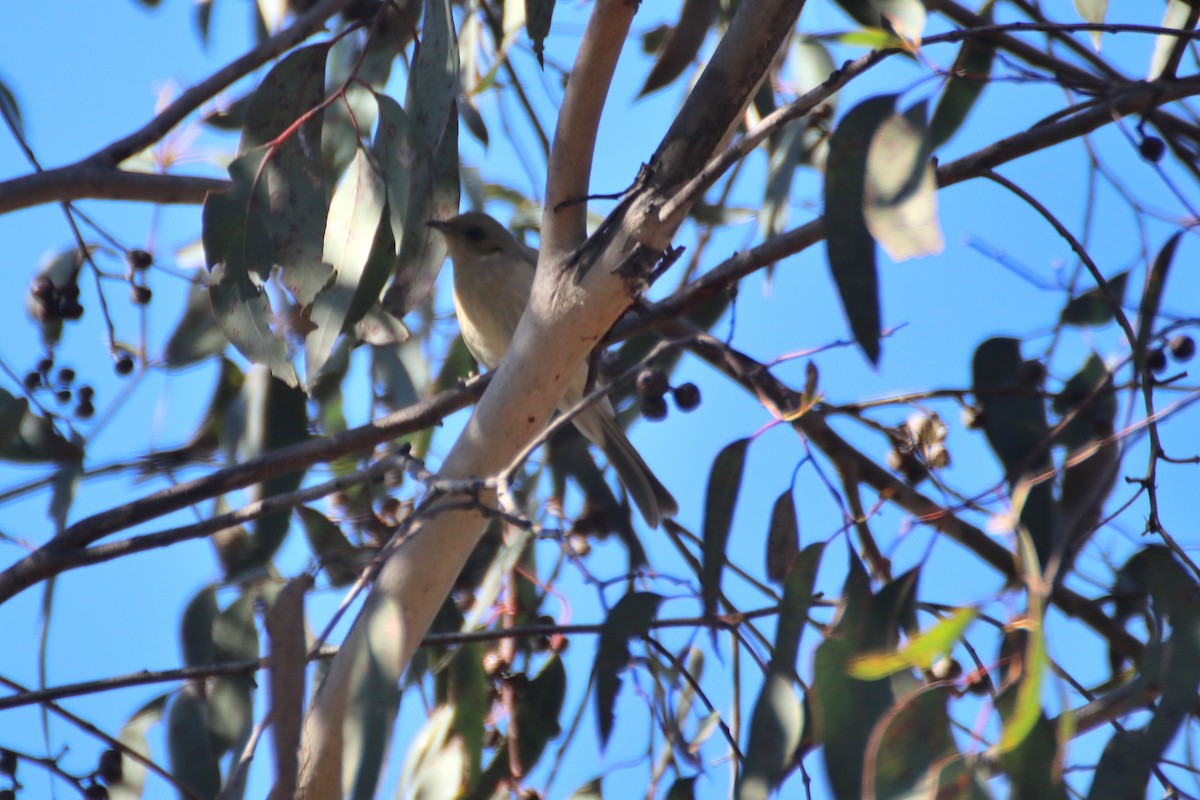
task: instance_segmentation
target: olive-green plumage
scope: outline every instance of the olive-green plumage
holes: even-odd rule
[[[521,244],[494,218],[480,212],[470,212],[447,220],[429,222],[445,236],[454,269],[454,295],[456,311],[464,341],[478,362],[489,369],[495,369],[506,353],[531,292],[538,252]],[[573,423],[585,437],[601,448],[647,523],[657,527],[661,518],[677,514],[676,501],[650,470],[619,427],[611,403],[605,398],[574,418]],[[587,367],[582,364],[558,405],[560,410],[569,409],[582,399],[587,379]]]

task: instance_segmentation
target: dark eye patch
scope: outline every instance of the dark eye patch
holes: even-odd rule
[[[469,241],[476,242],[483,240],[485,234],[482,228],[477,226],[471,226],[465,232],[465,236]]]

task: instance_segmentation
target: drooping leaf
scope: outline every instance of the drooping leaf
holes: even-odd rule
[[[948,141],[959,129],[988,83],[995,55],[995,45],[989,38],[973,37],[965,40],[950,69],[949,76],[934,111],[929,130],[930,150],[936,150]],[[990,24],[993,16],[993,3],[988,2],[979,14],[985,24]]]
[[[1138,313],[1137,338],[1135,353],[1136,362],[1140,373],[1144,368],[1147,349],[1156,322],[1167,275],[1169,271],[1183,231],[1179,231],[1170,237],[1156,256],[1150,268]]]
[[[409,177],[409,199],[405,207],[403,234],[396,237],[399,247],[394,278],[383,300],[383,307],[399,320],[423,300],[432,287],[446,254],[444,237],[433,233],[426,223],[433,219],[447,219],[458,212],[460,191],[458,139],[458,116],[455,106],[459,83],[458,49],[454,42],[454,26],[448,1],[426,0],[424,37],[409,76],[406,106],[414,164]],[[390,166],[384,160],[390,194],[393,190]]]
[[[1160,79],[1172,53],[1183,41],[1180,37],[1168,34],[1159,34],[1155,39],[1154,49],[1146,80],[1151,81]],[[1189,19],[1194,12],[1191,4],[1185,0],[1169,0],[1160,28],[1182,30],[1188,23]]]
[[[1099,287],[1095,287],[1071,299],[1063,309],[1060,315],[1060,321],[1064,324],[1079,326],[1098,326],[1106,324],[1114,319],[1116,311],[1123,303],[1129,271],[1123,271],[1108,279],[1107,284],[1112,296]]]
[[[893,113],[896,95],[882,95],[867,99],[851,110],[835,128],[830,139],[825,175],[824,202],[827,253],[831,272],[852,331],[868,360],[877,364],[880,353],[881,317],[874,241],[866,223],[864,207],[868,153],[875,133]]]
[[[1167,748],[1191,715],[1200,681],[1200,611],[1195,602],[1198,587],[1194,578],[1165,546],[1150,546],[1135,554],[1119,572],[1118,585],[1125,582],[1124,591],[1136,586],[1151,596],[1151,612],[1159,622],[1170,619],[1170,637],[1158,648],[1159,658],[1152,658],[1148,652],[1142,663],[1142,670],[1155,670],[1148,676],[1151,685],[1159,687],[1161,693],[1148,722],[1141,728],[1116,732],[1103,752],[1088,796],[1089,800],[1114,800],[1119,797],[1144,796],[1153,773]]]
[[[698,776],[692,776],[677,778],[672,784],[665,797],[665,800],[694,800],[695,796],[695,784]]]
[[[555,0],[524,0],[525,6],[526,29],[532,43],[534,52],[538,59],[540,66],[544,67],[544,41],[550,30]]]
[[[670,84],[684,72],[696,59],[712,24],[716,17],[717,0],[684,0],[678,21],[672,26],[638,95],[643,96]]]
[[[46,463],[75,464],[84,456],[78,446],[59,432],[50,420],[31,411],[28,399],[15,396],[0,388],[0,460],[22,463]]]
[[[177,781],[203,800],[213,800],[221,789],[221,777],[219,759],[211,743],[208,727],[209,716],[207,703],[194,684],[185,684],[168,708],[166,735],[172,775]]]
[[[230,431],[226,446],[233,449],[243,459],[253,457],[304,441],[309,436],[306,398],[303,392],[279,380],[261,368],[256,368],[247,373],[243,390],[246,424],[241,431]],[[258,518],[252,523],[255,555],[260,564],[264,564],[280,546],[289,528],[290,512],[285,509]],[[305,471],[298,470],[271,478],[250,488],[247,493],[255,500],[296,491],[302,480]]]
[[[311,388],[341,334],[360,320],[369,306],[376,301],[391,271],[394,253],[390,227],[382,221],[386,203],[386,191],[382,174],[367,151],[360,148],[333,196],[325,229],[323,259],[334,271],[333,281],[320,290],[313,302],[310,319],[314,327],[306,336],[306,378]]]
[[[43,343],[48,347],[52,347],[58,343],[61,337],[65,319],[77,319],[83,314],[83,307],[79,300],[78,276],[84,261],[84,251],[78,246],[46,253],[40,260],[35,278],[31,281],[25,296],[26,310],[32,320],[38,325]]]
[[[161,721],[170,695],[164,694],[152,699],[140,708],[125,722],[117,738],[121,744],[146,758],[150,758],[150,750],[146,737],[147,731]],[[121,760],[120,780],[107,783],[108,792],[110,800],[138,800],[142,798],[145,778],[147,770],[143,763],[132,758],[128,755],[122,753]]]
[[[982,414],[982,427],[990,445],[1003,466],[1011,492],[1023,485],[1028,491],[1020,505],[1020,522],[1034,539],[1039,559],[1044,563],[1049,561],[1056,530],[1056,511],[1050,480],[1031,481],[1032,477],[1045,474],[1051,467],[1045,404],[1040,396],[1043,371],[1040,364],[1022,360],[1020,339],[996,336],[981,343],[973,357],[973,390]]]
[[[794,670],[799,652],[799,644],[814,598],[814,585],[825,543],[818,542],[808,546],[797,556],[786,576],[783,596],[780,606],[773,660],[782,669]]]
[[[1079,371],[1068,380],[1052,402],[1052,410],[1061,417],[1072,415],[1071,419],[1059,434],[1059,441],[1070,447],[1079,447],[1099,437],[1112,436],[1118,405],[1112,373],[1102,359],[1092,352]]]
[[[228,192],[209,194],[205,201],[202,214],[203,239],[206,262],[213,274],[210,290],[213,313],[222,332],[246,358],[256,363],[267,365],[276,376],[291,385],[299,384],[294,368],[287,358],[286,343],[272,328],[274,320],[267,292],[250,277],[255,275],[260,282],[269,275],[272,263],[270,248],[269,200],[259,170],[265,153],[254,151],[234,160],[229,167],[232,183]]]
[[[399,781],[401,789],[397,796],[403,800],[451,800],[461,795],[464,778],[464,761],[461,741],[453,735],[454,707],[449,705],[441,705],[430,713],[427,721],[415,737],[406,754]]]
[[[746,454],[751,439],[739,439],[725,446],[718,454],[713,463],[706,492],[703,532],[703,552],[702,591],[705,613],[711,615],[717,612],[720,595],[721,578],[727,558],[726,550],[743,473]]]
[[[837,4],[853,19],[861,25],[870,28],[880,28],[882,20],[878,7],[872,0],[834,0]]]
[[[799,527],[792,490],[790,488],[778,497],[774,505],[768,531],[766,554],[766,575],[774,582],[783,583],[800,549]]]
[[[919,103],[903,115],[891,115],[882,122],[873,135],[867,158],[863,212],[868,231],[894,262],[940,253],[944,245],[937,217],[937,186],[936,173],[929,155],[924,103]]]
[[[25,133],[19,105],[14,95],[5,82],[0,80],[0,113],[12,126],[18,137],[25,138]]]
[[[602,777],[598,777],[589,781],[571,793],[567,800],[603,800],[602,781]]]
[[[892,610],[880,607],[871,591],[870,580],[860,561],[851,551],[849,573],[843,588],[841,612],[834,627],[815,652],[813,684],[808,695],[814,717],[814,730],[820,743],[831,785],[836,797],[860,797],[865,753],[875,724],[893,705],[894,695],[890,681],[862,681],[850,676],[847,666],[851,659],[865,652],[890,647],[895,636],[896,620]]]
[[[322,43],[299,48],[290,52],[271,69],[255,91],[247,108],[239,150],[239,157],[266,148],[263,176],[266,182],[270,209],[269,223],[274,261],[281,267],[281,278],[301,306],[307,306],[329,278],[331,270],[322,260],[322,234],[327,211],[327,203],[321,155],[322,112],[319,107],[324,97],[326,59],[330,44]]]
[[[222,353],[229,343],[217,326],[209,296],[206,276],[198,273],[189,287],[182,316],[169,337],[163,351],[162,362],[169,370],[186,367]]]
[[[280,797],[290,797],[295,791],[304,710],[307,645],[304,604],[306,592],[313,586],[312,577],[306,573],[288,582],[273,600],[264,618],[264,624],[268,638],[270,663],[269,679],[272,737],[276,782],[274,793]]]
[[[788,676],[790,669],[769,669],[765,678],[751,718],[748,741],[745,748],[746,760],[735,791],[736,800],[765,800],[777,789],[793,763],[793,757],[801,739],[804,709],[796,693],[792,680]]]
[[[398,102],[386,95],[378,95],[379,121],[372,150],[376,160],[383,172],[386,188],[388,209],[393,238],[399,246],[403,241],[410,197],[412,173],[415,167],[416,158],[409,118]]]
[[[215,647],[213,641],[213,624],[219,612],[214,589],[210,586],[199,591],[189,602],[182,615],[180,625],[180,638],[184,664],[188,666],[207,666],[215,663]]]
[[[338,526],[317,510],[306,506],[297,506],[295,510],[300,520],[310,547],[331,585],[335,587],[348,586],[356,580],[362,567],[368,563],[372,555],[355,547]]]
[[[601,744],[606,745],[612,730],[614,719],[614,707],[621,684],[620,672],[624,670],[630,658],[629,643],[630,639],[646,635],[656,616],[658,608],[663,598],[659,595],[647,592],[631,592],[623,597],[611,610],[603,625],[599,639],[594,669],[597,715]]]
[[[864,798],[929,797],[933,795],[922,793],[930,770],[938,761],[958,754],[951,734],[947,703],[952,695],[952,689],[944,684],[921,688],[899,699],[893,708],[879,723],[869,744],[864,766]]]
[[[1104,23],[1108,5],[1108,0],[1074,0],[1075,8],[1085,22],[1100,24]],[[1102,33],[1101,31],[1092,31],[1090,35],[1092,39],[1094,48],[1099,52]]]

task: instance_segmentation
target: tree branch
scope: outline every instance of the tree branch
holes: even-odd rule
[[[185,91],[142,128],[70,165],[24,176],[0,183],[0,214],[47,202],[89,198],[128,200],[162,203],[200,203],[207,191],[224,191],[229,182],[219,179],[127,172],[119,168],[120,163],[158,142],[192,113],[235,82],[321,30],[328,19],[354,0],[321,0],[285,29]]]

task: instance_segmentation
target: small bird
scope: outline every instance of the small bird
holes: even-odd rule
[[[454,296],[456,312],[464,342],[477,361],[490,370],[497,368],[507,351],[531,293],[538,252],[518,242],[506,228],[488,214],[469,212],[450,219],[430,221],[429,225],[443,233],[454,268]],[[574,425],[586,438],[601,448],[645,520],[651,527],[657,527],[661,518],[674,516],[678,510],[677,502],[656,477],[629,441],[616,420],[614,409],[606,397],[573,418]],[[587,377],[587,365],[581,365],[558,405],[560,410],[569,409],[583,398]]]

